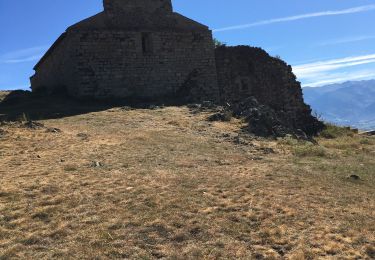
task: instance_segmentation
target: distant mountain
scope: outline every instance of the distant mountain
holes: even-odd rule
[[[311,87],[307,87],[303,88],[304,97],[307,104],[311,105],[312,109],[326,121],[341,125],[351,126],[366,130],[370,130],[375,129],[375,80],[369,80],[367,81],[351,81],[340,84],[336,84],[313,88]]]

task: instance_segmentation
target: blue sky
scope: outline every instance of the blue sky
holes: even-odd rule
[[[349,80],[358,80],[375,78],[375,1],[371,0],[227,0],[173,0],[174,10],[207,25],[214,31],[214,36],[221,41],[231,45],[249,45],[262,47],[272,55],[277,55],[293,66],[294,71],[304,86],[317,86]],[[29,88],[29,78],[33,73],[32,69],[40,57],[67,27],[102,10],[102,0],[0,0],[0,79],[0,89]]]

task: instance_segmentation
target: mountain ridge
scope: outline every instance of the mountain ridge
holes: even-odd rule
[[[320,87],[307,87],[303,88],[305,102],[310,105],[315,113],[321,116],[323,120],[329,122],[340,125],[350,126],[365,130],[370,130],[375,129],[375,80],[364,80],[362,81],[350,81],[338,84],[333,84]]]

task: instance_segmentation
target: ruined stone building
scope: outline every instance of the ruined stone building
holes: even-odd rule
[[[246,46],[229,47],[223,46],[215,48],[211,32],[208,27],[172,11],[172,0],[104,0],[104,11],[68,28],[45,54],[35,67],[35,75],[31,77],[32,91],[45,90],[50,93],[60,89],[66,90],[70,96],[81,98],[97,98],[101,99],[112,98],[136,100],[197,102],[202,101],[212,101],[223,104],[235,104],[249,97],[253,97],[273,111],[284,126],[303,130],[308,133],[316,133],[317,120],[312,116],[310,107],[304,103],[301,87],[290,66],[280,59],[272,57],[263,50]]]
[[[31,84],[33,92],[44,87],[51,91],[60,88],[66,88],[70,95],[77,97],[116,98],[125,98],[130,97],[150,99],[156,99],[160,97],[193,96],[200,100],[217,99],[218,95],[217,80],[212,34],[208,27],[183,16],[177,13],[173,12],[171,0],[104,0],[104,11],[78,23],[68,28],[59,38],[42,58],[34,68],[36,72],[31,78]]]

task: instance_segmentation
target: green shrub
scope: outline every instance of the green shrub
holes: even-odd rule
[[[215,38],[214,39],[214,43],[215,47],[227,46],[226,45],[226,43],[222,42]]]
[[[64,167],[64,171],[69,172],[73,172],[78,170],[78,168],[74,165],[67,165]]]
[[[327,150],[323,147],[318,145],[310,144],[306,143],[305,145],[297,145],[293,147],[293,153],[295,156],[302,157],[327,157],[328,155]]]
[[[279,140],[279,144],[285,145],[292,146],[298,145],[301,141],[300,141],[297,139],[290,136],[288,136],[286,137],[277,139]]]
[[[365,138],[367,137],[363,138],[360,140],[360,144],[365,145],[371,145],[375,143],[374,141],[375,139]]]
[[[230,122],[233,116],[233,113],[230,111],[225,111],[224,113],[223,111],[223,116],[222,120],[225,122]]]
[[[334,139],[340,137],[350,136],[350,137],[354,136],[354,131],[348,127],[342,127],[331,124],[326,124],[326,126],[324,130],[320,133],[320,136],[327,139]]]

